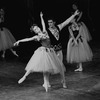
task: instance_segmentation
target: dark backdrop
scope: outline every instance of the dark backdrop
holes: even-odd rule
[[[0,8],[2,8],[3,7],[5,11],[5,27],[7,27],[12,33],[16,39],[17,40],[27,37],[33,36],[33,33],[30,33],[29,29],[31,25],[31,24],[36,23],[41,27],[40,18],[39,14],[41,10],[44,14],[45,21],[47,21],[47,18],[51,17],[51,18],[55,19],[57,24],[61,23],[62,22],[71,15],[72,9],[71,7],[74,2],[77,2],[79,9],[83,11],[83,15],[82,19],[89,29],[91,34],[93,38],[93,39],[91,42],[91,46],[98,46],[99,44],[100,39],[99,38],[99,2],[96,0],[96,2],[93,0],[0,0]],[[20,55],[24,56],[25,54],[28,58],[29,57],[33,54],[33,52],[40,44],[36,42],[32,41],[33,42],[24,43],[20,43],[20,46],[16,48],[16,49]],[[68,30],[67,29],[67,25],[63,30],[61,35],[63,47],[64,49],[66,48],[69,36]]]

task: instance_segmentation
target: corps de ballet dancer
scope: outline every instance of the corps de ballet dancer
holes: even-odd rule
[[[0,51],[3,51],[2,58],[5,58],[5,53],[8,48],[14,55],[18,57],[18,54],[16,53],[17,52],[12,49],[14,46],[13,45],[16,41],[16,40],[10,31],[5,27],[4,26],[4,15],[5,13],[3,9],[0,9]]]

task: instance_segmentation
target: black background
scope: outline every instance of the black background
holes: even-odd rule
[[[41,11],[43,12],[45,21],[50,17],[54,19],[55,19],[56,23],[58,24],[62,22],[72,14],[72,4],[76,2],[77,2],[79,8],[83,13],[82,19],[87,26],[88,27],[93,39],[91,42],[91,46],[98,46],[100,45],[99,40],[100,42],[99,35],[99,14],[99,0],[0,0],[0,8],[4,8],[5,12],[5,27],[7,27],[12,33],[16,39],[17,40],[32,36],[33,36],[34,33],[31,33],[30,30],[29,30],[32,23],[37,23],[41,28],[40,17],[39,15]],[[21,54],[22,56],[26,54],[27,57],[32,55],[34,50],[40,45],[39,43],[32,41],[33,42],[24,43],[20,43],[19,47],[16,48],[17,52],[19,52],[20,56]],[[69,34],[66,26],[62,31],[61,41],[64,49],[67,47],[67,43],[69,38]]]

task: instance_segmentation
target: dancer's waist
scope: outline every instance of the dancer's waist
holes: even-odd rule
[[[53,46],[53,48],[55,51],[59,51],[62,50],[62,46],[60,42],[59,44]]]
[[[40,50],[45,50],[47,52],[54,52],[54,50],[51,46],[47,47],[49,46],[42,46],[41,45]]]

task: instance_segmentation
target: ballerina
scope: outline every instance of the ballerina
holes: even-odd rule
[[[3,51],[2,58],[5,58],[5,53],[8,48],[14,55],[18,57],[18,53],[17,55],[16,51],[15,51],[11,48],[14,47],[13,45],[16,41],[14,37],[11,33],[7,28],[5,28],[3,24],[4,24],[4,10],[2,9],[0,9],[0,51]]]
[[[19,84],[23,82],[30,73],[35,72],[43,72],[44,80],[43,88],[44,87],[46,91],[47,92],[48,92],[48,88],[51,87],[51,86],[49,82],[49,78],[48,76],[51,72],[51,74],[55,74],[60,73],[62,77],[61,76],[62,80],[62,83],[64,88],[66,88],[66,85],[64,73],[66,71],[65,67],[61,61],[59,59],[56,54],[54,50],[51,46],[50,39],[47,31],[46,30],[45,24],[43,19],[43,15],[41,11],[40,16],[43,29],[43,31],[35,24],[36,25],[32,25],[31,30],[32,31],[33,31],[36,35],[30,38],[27,38],[19,40],[15,43],[13,44],[15,45],[17,45],[21,42],[25,42],[35,40],[35,41],[39,41],[41,44],[41,46],[37,49],[34,51],[34,53],[30,59],[25,69],[26,71],[26,72],[22,78],[18,81]]]
[[[68,27],[70,35],[70,37],[67,48],[67,52],[66,59],[68,63],[77,63],[77,69],[74,71],[83,71],[82,62],[91,61],[93,57],[93,54],[91,49],[88,43],[88,40],[89,42],[92,38],[86,26],[83,22],[76,22],[78,21],[74,18],[71,22],[72,24]]]

